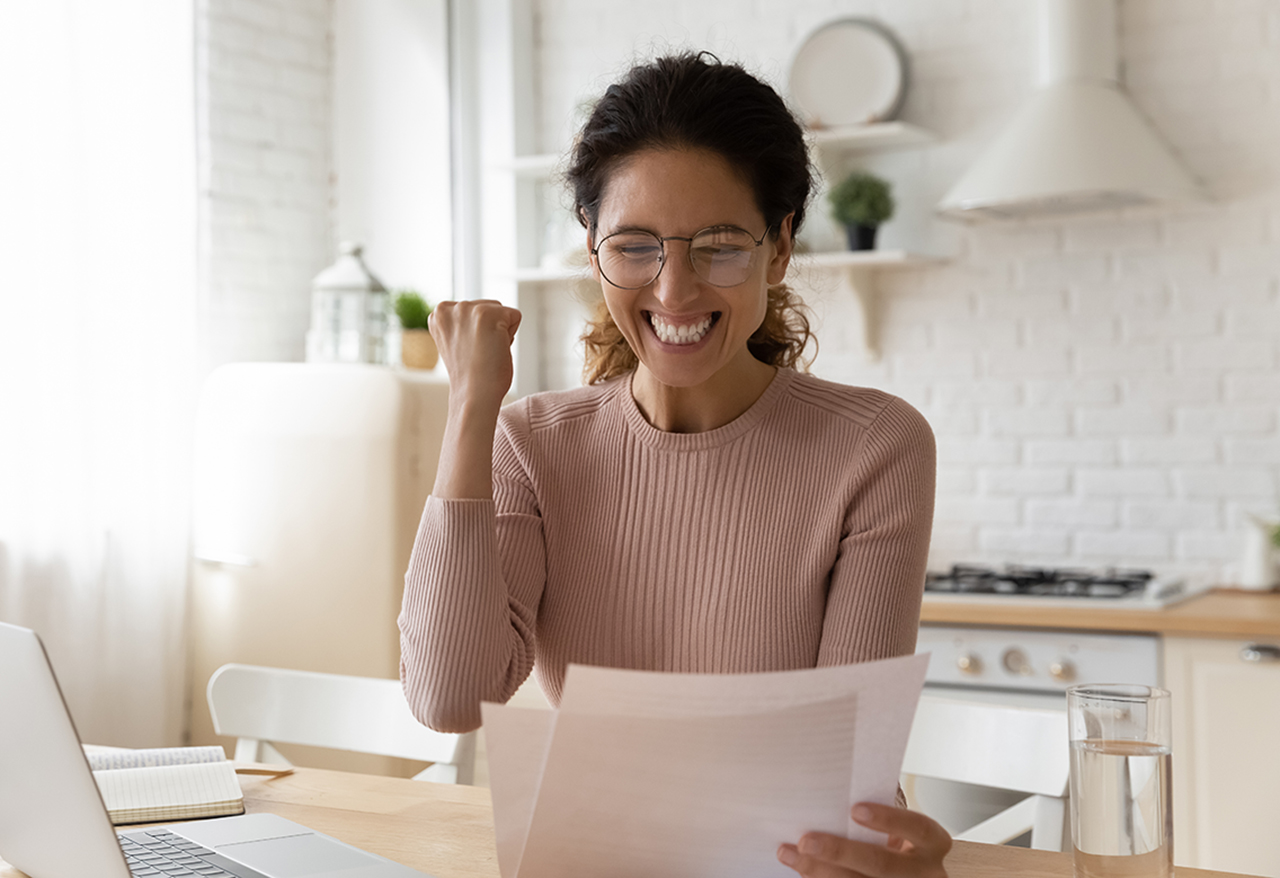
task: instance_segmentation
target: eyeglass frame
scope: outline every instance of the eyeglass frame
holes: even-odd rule
[[[624,290],[638,290],[655,282],[667,264],[665,243],[670,240],[684,241],[690,245],[687,254],[690,270],[702,280],[707,283],[722,289],[739,285],[733,284],[722,286],[714,283],[699,273],[693,262],[691,242],[705,232],[719,229],[741,231],[750,239],[754,241],[753,251],[761,246],[775,226],[769,225],[758,240],[748,230],[729,224],[718,224],[699,230],[692,236],[661,236],[644,229],[626,229],[615,232],[601,239],[595,247],[588,250],[595,260],[602,277],[614,287]],[[626,287],[615,283],[607,277],[599,258],[599,251],[609,239],[618,235],[641,233],[650,235],[659,242],[660,249],[658,270],[650,280],[643,284],[633,287]]]

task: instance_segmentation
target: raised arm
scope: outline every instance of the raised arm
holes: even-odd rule
[[[519,312],[492,301],[443,302],[432,315],[431,328],[450,376],[449,414],[434,490],[425,507],[407,573],[401,616],[401,677],[409,703],[420,720],[441,731],[466,731],[480,726],[480,701],[506,701],[529,673],[533,663],[533,624],[544,568],[541,526],[536,499],[516,472],[499,473],[495,492],[494,447],[506,447],[506,435],[495,436],[501,404],[512,380],[511,343],[521,318]]]
[[[494,301],[441,302],[430,316],[430,329],[449,375],[450,385],[448,418],[432,496],[445,500],[478,499],[493,500],[492,447],[499,411],[513,379],[512,343],[521,320],[520,312]]]

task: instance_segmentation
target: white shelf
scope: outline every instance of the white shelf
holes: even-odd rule
[[[937,141],[937,136],[928,130],[903,122],[886,122],[811,130],[805,135],[816,146],[846,152],[868,152],[903,149],[927,145]]]
[[[796,254],[795,261],[797,265],[843,272],[847,284],[858,306],[862,324],[863,344],[869,358],[874,361],[880,359],[879,340],[879,295],[876,285],[876,276],[880,271],[911,269],[941,264],[948,260],[941,257],[902,250],[871,250],[867,251],[842,251]]]
[[[847,268],[873,270],[920,267],[942,263],[946,260],[941,257],[901,250],[871,250],[867,251],[837,251],[798,253],[794,257],[799,264],[806,264],[822,268]]]
[[[945,262],[944,258],[902,250],[872,250],[799,253],[794,257],[797,265],[842,272],[846,283],[854,297],[861,315],[864,349],[871,360],[879,360],[879,297],[875,276],[882,271],[924,267]],[[928,130],[903,122],[886,122],[806,131],[806,136],[814,162],[825,175],[840,167],[846,158],[852,155],[917,148],[936,142],[939,138]]]

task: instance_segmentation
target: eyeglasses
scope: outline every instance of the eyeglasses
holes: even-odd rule
[[[698,232],[692,237],[672,236],[660,237],[648,231],[636,230],[619,232],[606,237],[590,252],[596,257],[601,273],[610,284],[621,289],[640,289],[656,280],[666,263],[665,241],[684,241],[689,243],[688,257],[691,268],[704,281],[718,287],[731,287],[744,283],[751,275],[756,265],[758,249],[769,233],[769,228],[758,240],[743,229],[731,226],[716,226]]]

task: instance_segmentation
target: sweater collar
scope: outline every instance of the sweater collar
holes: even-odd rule
[[[728,444],[752,430],[770,414],[796,375],[793,369],[779,367],[766,390],[743,414],[727,424],[712,430],[698,433],[674,433],[658,430],[646,420],[631,392],[631,382],[635,372],[620,377],[614,384],[613,403],[618,406],[631,433],[646,444],[662,450],[689,451],[713,448]]]

